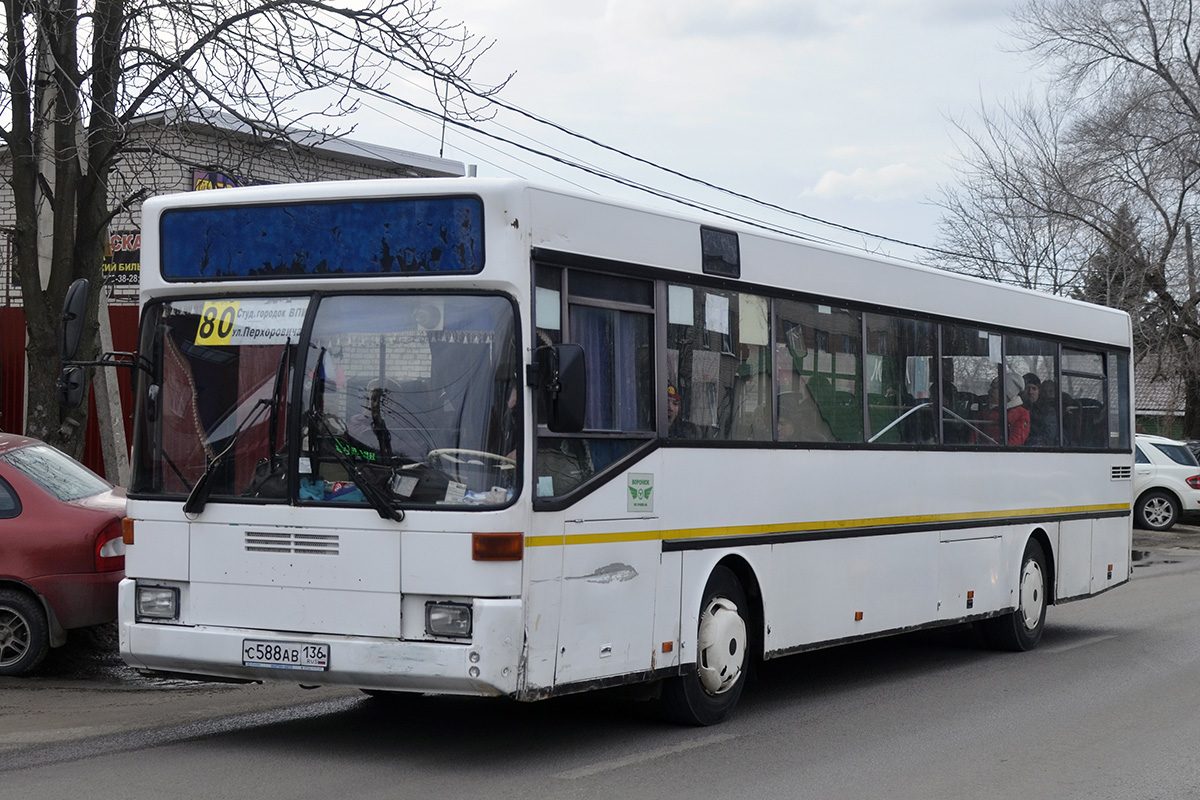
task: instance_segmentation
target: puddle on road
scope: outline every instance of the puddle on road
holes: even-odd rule
[[[1131,550],[1131,556],[1134,568],[1145,566],[1152,564],[1176,564],[1181,562],[1177,559],[1154,559],[1151,551],[1143,550]]]

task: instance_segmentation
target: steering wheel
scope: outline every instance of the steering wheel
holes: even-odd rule
[[[458,448],[440,448],[429,451],[427,458],[431,461],[439,457],[461,464],[469,462],[464,459],[457,458],[457,456],[463,456],[486,459],[500,463],[499,469],[512,468],[516,466],[516,461],[511,458],[486,451]]]

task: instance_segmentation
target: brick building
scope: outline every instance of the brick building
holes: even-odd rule
[[[262,139],[231,118],[167,113],[139,119],[129,130],[133,142],[109,179],[110,198],[137,198],[110,225],[103,292],[108,305],[115,351],[136,350],[137,288],[140,260],[140,200],[153,195],[255,184],[374,178],[452,177],[465,175],[463,163],[344,138],[330,139],[311,133],[296,134],[287,144]],[[0,430],[22,431],[25,406],[25,324],[19,282],[15,279],[11,241],[16,212],[7,181],[0,181]],[[95,470],[104,473],[95,423],[91,424],[83,461]],[[126,371],[119,369],[124,416],[128,430],[131,399]],[[0,150],[0,171],[5,171],[4,154]]]

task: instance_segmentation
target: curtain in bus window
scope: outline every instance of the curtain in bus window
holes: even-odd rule
[[[138,433],[131,487],[135,492],[177,494],[189,493],[206,473],[207,497],[252,497],[279,500],[286,496],[286,431],[288,379],[294,368],[294,350],[308,300],[304,298],[223,298],[219,300],[178,300],[149,307],[140,348],[154,372],[143,387],[135,423]]]
[[[1104,357],[1100,354],[1063,349],[1062,360],[1062,375],[1061,398],[1063,439],[1065,446],[1084,448],[1105,448],[1109,446],[1109,429],[1104,366]]]
[[[1005,370],[1007,375],[1020,376],[1023,387],[1021,392],[1022,404],[1029,416],[1029,433],[1023,445],[1035,447],[1059,447],[1061,431],[1057,384],[1058,350],[1056,343],[1036,338],[1009,335],[1005,337]]]
[[[586,356],[588,387],[585,428],[589,430],[638,431],[652,430],[651,315],[594,307],[573,305],[570,312],[572,341],[583,346]]]
[[[861,351],[861,318],[858,312],[834,306],[792,301],[776,301],[777,412],[779,441],[826,441],[863,442],[862,380],[859,355]]]
[[[868,406],[868,441],[887,443],[935,443],[939,441],[939,429],[937,413],[937,384],[933,367],[937,349],[937,327],[935,323],[869,313],[864,316],[867,340],[865,351],[865,381]]]

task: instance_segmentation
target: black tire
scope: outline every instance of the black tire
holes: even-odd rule
[[[0,676],[14,676],[27,673],[41,663],[49,649],[48,621],[41,605],[29,595],[16,590],[0,590]]]
[[[1043,548],[1036,540],[1030,539],[1023,554],[1018,592],[1017,608],[1013,612],[982,622],[982,631],[989,644],[998,649],[1014,651],[1027,651],[1037,646],[1043,634],[1049,596],[1048,587],[1048,572]]]
[[[661,701],[664,714],[671,720],[690,725],[712,725],[722,722],[735,706],[743,690],[749,665],[749,624],[748,607],[744,590],[732,570],[718,565],[710,576],[705,588],[697,632],[697,663],[678,676],[667,679],[664,683]]]
[[[1179,504],[1175,497],[1167,492],[1159,490],[1154,490],[1144,493],[1137,501],[1135,507],[1135,519],[1138,527],[1155,531],[1166,531],[1173,527],[1179,519],[1181,511]]]

